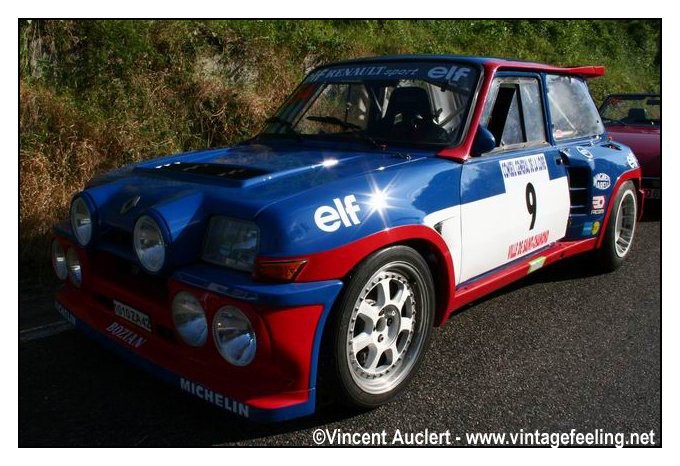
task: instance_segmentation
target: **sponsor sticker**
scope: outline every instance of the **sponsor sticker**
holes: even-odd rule
[[[605,196],[599,195],[601,196],[593,196],[592,201],[592,206],[591,215],[600,215],[604,213],[605,200]]]
[[[537,258],[530,261],[529,264],[528,274],[536,271],[543,267],[544,263],[545,263],[546,257],[542,256]]]
[[[634,154],[630,153],[627,157],[627,162],[629,166],[633,169],[635,169],[639,167],[639,164],[637,159]]]
[[[593,186],[600,190],[604,190],[608,189],[611,185],[611,180],[609,176],[605,173],[597,173],[593,178]]]
[[[592,234],[593,226],[593,222],[586,222],[583,224],[582,235],[585,236],[591,236]]]
[[[591,232],[592,232],[592,235],[596,235],[599,231],[600,227],[600,223],[601,222],[597,221],[593,223],[593,224]]]
[[[531,175],[538,172],[547,172],[547,165],[544,154],[543,153],[511,159],[500,160],[499,163],[504,180],[516,178]]]
[[[129,306],[114,300],[114,313],[118,316],[150,332],[152,331],[151,320],[148,315]]]
[[[113,336],[119,339],[128,345],[134,348],[138,348],[143,345],[146,341],[146,339],[140,336],[131,330],[113,321],[106,329],[107,332]]]
[[[305,80],[306,84],[321,82],[341,82],[349,80],[375,80],[398,79],[420,79],[464,89],[470,89],[479,74],[473,67],[465,66],[460,64],[414,63],[403,63],[387,64],[350,64],[319,69],[309,74]]]
[[[338,198],[333,199],[334,206],[325,205],[317,208],[314,215],[314,219],[315,223],[319,229],[325,232],[330,233],[337,231],[343,225],[346,227],[361,224],[357,214],[361,210],[354,195],[349,195],[344,197],[344,203]]]
[[[201,399],[217,406],[225,410],[244,417],[249,417],[249,406],[245,404],[230,398],[222,394],[213,391],[202,385],[182,377],[180,380],[180,389]]]
[[[428,77],[432,79],[438,80],[442,79],[450,83],[458,82],[462,78],[466,77],[471,73],[471,69],[466,67],[456,66],[449,66],[451,67],[439,66],[431,68],[427,74]]]
[[[513,259],[547,244],[549,236],[549,230],[537,234],[520,241],[511,244],[508,249],[507,259]]]
[[[70,323],[75,326],[76,324],[76,319],[74,315],[62,305],[57,301],[55,301],[55,307],[57,311],[61,316],[63,318]]]
[[[603,209],[605,205],[605,196],[601,195],[597,196],[593,196],[592,201],[592,208],[595,209]]]

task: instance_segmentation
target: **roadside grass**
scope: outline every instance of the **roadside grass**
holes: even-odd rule
[[[500,56],[561,64],[604,64],[608,75],[591,83],[591,90],[598,101],[611,92],[659,91],[660,70],[660,22],[652,20],[618,21],[533,21],[479,20],[433,21],[428,20],[202,21],[40,21],[20,21],[20,243],[20,281],[52,283],[48,254],[51,225],[66,216],[70,199],[94,175],[135,161],[193,149],[228,145],[256,134],[266,116],[270,115],[308,71],[319,64],[352,57],[405,53],[445,53]]]

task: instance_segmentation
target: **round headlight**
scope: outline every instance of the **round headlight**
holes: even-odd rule
[[[135,225],[133,237],[135,251],[138,258],[144,268],[151,272],[158,272],[163,267],[165,258],[165,243],[160,228],[154,219],[146,215],[139,218]]]
[[[252,362],[255,356],[256,350],[256,335],[248,318],[238,309],[232,306],[224,306],[218,310],[214,317],[213,326],[213,335],[215,344],[220,354],[230,363],[237,366],[245,366]]]
[[[68,270],[68,275],[71,281],[75,286],[80,287],[82,280],[82,272],[79,258],[77,253],[74,248],[69,248],[66,255],[66,266]]]
[[[92,237],[92,215],[86,203],[82,197],[76,197],[71,204],[70,219],[73,232],[80,244],[84,246],[88,244]]]
[[[51,251],[53,270],[54,268],[55,273],[60,280],[65,280],[68,275],[68,269],[66,263],[66,255],[64,250],[60,242],[55,239],[52,243]]]
[[[204,311],[198,300],[191,294],[187,292],[179,292],[173,300],[172,307],[172,316],[175,327],[182,338],[188,345],[196,347],[201,346],[206,343],[208,331],[208,322]]]

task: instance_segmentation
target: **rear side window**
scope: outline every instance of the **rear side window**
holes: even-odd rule
[[[571,76],[547,75],[547,92],[552,123],[552,132],[555,140],[562,140],[600,135],[604,130],[598,111],[588,90],[587,84],[582,79]]]

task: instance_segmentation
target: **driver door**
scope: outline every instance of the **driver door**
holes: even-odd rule
[[[495,135],[497,146],[494,150],[470,160],[463,165],[461,179],[461,225],[462,257],[459,283],[472,280],[550,245],[565,236],[570,210],[570,201],[567,174],[559,153],[548,142],[545,125],[545,108],[539,75],[513,75],[504,73],[495,78],[480,122]]]

